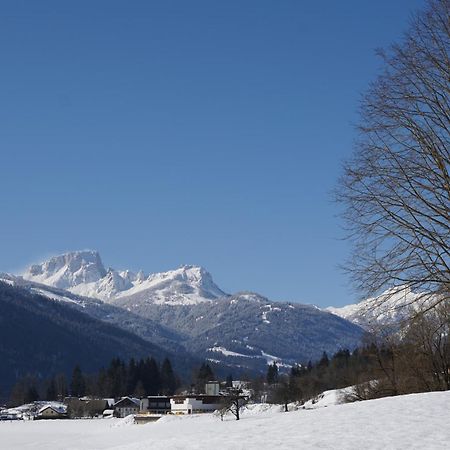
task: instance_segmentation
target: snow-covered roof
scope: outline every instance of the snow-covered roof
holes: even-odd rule
[[[51,409],[59,414],[63,414],[66,413],[66,409],[63,405],[59,406],[52,404],[47,404],[40,408],[38,412],[40,414],[46,410],[50,408]]]
[[[131,402],[137,406],[137,407],[140,406],[140,400],[135,398],[129,397],[124,397],[118,401],[114,404],[115,407],[120,406],[122,405],[120,405],[123,401],[124,403],[127,401]]]

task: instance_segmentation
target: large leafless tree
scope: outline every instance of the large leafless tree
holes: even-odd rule
[[[368,296],[395,285],[404,285],[419,291],[428,291],[434,293],[432,305],[448,301],[450,290],[450,107],[449,97],[450,81],[450,0],[429,0],[426,9],[413,18],[410,28],[401,42],[380,54],[384,63],[384,70],[375,82],[371,84],[361,103],[359,133],[354,154],[346,163],[338,191],[338,200],[344,204],[344,215],[354,247],[353,257],[348,266],[358,287]]]

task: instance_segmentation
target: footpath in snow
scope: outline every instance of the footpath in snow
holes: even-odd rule
[[[144,425],[133,425],[128,419],[70,420],[9,422],[0,423],[0,449],[62,449],[66,450],[107,449],[143,450],[148,448],[157,449],[266,449],[281,448],[304,449],[441,449],[448,448],[450,437],[449,415],[450,409],[450,391],[401,396],[334,406],[331,392],[323,397],[322,408],[304,409],[283,413],[280,406],[254,405],[243,413],[240,422],[227,417],[222,423],[218,417],[212,415],[184,416],[168,416],[155,423]]]

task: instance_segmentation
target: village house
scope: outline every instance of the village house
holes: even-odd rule
[[[114,404],[115,414],[116,417],[123,418],[129,415],[138,413],[140,408],[140,401],[137,399],[129,397],[125,397],[120,400]]]
[[[221,408],[222,404],[223,396],[219,395],[193,394],[188,394],[182,395],[173,396],[170,400],[172,414],[184,414],[209,413]]]
[[[53,405],[44,405],[38,412],[37,419],[57,419],[66,418],[67,416],[66,409],[61,407],[57,407]]]
[[[171,409],[170,397],[166,396],[148,396],[140,400],[140,414],[166,414],[170,413]]]

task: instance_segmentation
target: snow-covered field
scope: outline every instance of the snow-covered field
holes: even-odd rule
[[[214,415],[191,416],[168,416],[155,423],[144,425],[134,425],[127,419],[73,420],[0,422],[0,449],[109,449],[211,449],[271,449],[275,448],[310,449],[437,449],[449,448],[450,436],[449,416],[450,410],[450,391],[402,396],[335,406],[332,394],[325,396],[322,403],[330,406],[313,409],[301,409],[287,413],[280,412],[280,406],[256,405],[242,414],[242,419],[238,422],[230,418],[222,422]]]

